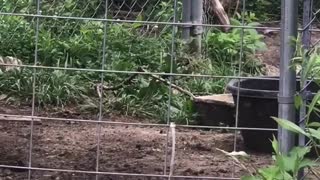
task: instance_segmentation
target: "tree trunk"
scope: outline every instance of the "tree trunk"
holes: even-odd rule
[[[218,20],[221,25],[226,25],[226,26],[230,25],[230,21],[228,15],[225,10],[225,8],[229,8],[230,4],[230,0],[206,0],[205,3],[205,5],[210,15],[217,17]],[[229,27],[224,27],[223,29],[226,31],[230,30],[229,29]]]

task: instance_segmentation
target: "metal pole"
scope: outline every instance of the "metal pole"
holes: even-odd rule
[[[302,38],[303,48],[307,50],[310,46],[311,35],[309,30],[310,30],[309,24],[311,20],[312,4],[312,0],[304,0],[303,9],[303,30],[307,25],[308,27],[302,32]],[[300,107],[299,126],[304,129],[305,127],[305,121],[301,121],[305,118],[306,112],[306,99],[304,95],[306,94],[306,90],[304,90],[301,92],[303,96],[303,103]],[[299,135],[299,146],[303,147],[306,144],[304,135]],[[300,170],[298,175],[298,179],[302,179],[304,176],[304,169]],[[300,86],[300,89],[305,89],[304,87],[306,86],[306,82],[302,82]],[[303,68],[302,71],[304,71]],[[303,57],[306,58],[308,57]]]
[[[290,38],[297,38],[298,22],[298,0],[282,0],[282,4],[281,35],[281,53],[280,74],[279,95],[278,99],[279,105],[279,112],[278,114],[279,118],[288,120],[294,122],[296,121],[295,115],[294,96],[296,89],[296,74],[294,70],[290,69],[291,61],[294,55],[295,51],[295,47]],[[294,145],[294,135],[288,131],[280,127],[278,133],[278,138],[280,142],[280,150],[284,153],[288,153]]]
[[[190,23],[191,25],[191,0],[184,0],[182,1],[183,5],[183,13],[182,22],[185,23]],[[190,30],[191,26],[189,25],[184,25],[182,31],[182,37],[184,41],[188,42],[190,39]]]
[[[194,38],[193,41],[193,45],[194,51],[198,54],[196,55],[201,55],[201,39],[203,31],[203,27],[200,25],[199,24],[202,24],[203,5],[203,1],[201,0],[191,0],[191,8],[192,6],[191,15],[191,20],[193,24],[198,24],[198,25],[193,26],[193,30],[192,34]]]

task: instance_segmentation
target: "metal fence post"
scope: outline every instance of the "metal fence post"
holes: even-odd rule
[[[193,47],[195,52],[200,56],[201,54],[201,40],[203,31],[203,27],[201,26],[202,22],[203,8],[203,0],[191,0],[191,20],[194,25],[193,28],[192,37],[193,35]]]
[[[309,26],[311,21],[312,7],[312,0],[304,0],[303,9],[303,27],[304,31],[302,33],[302,38],[303,48],[307,50],[308,50],[310,46],[311,36],[309,29],[310,30]],[[300,111],[299,126],[304,129],[305,127],[305,121],[301,121],[305,118],[306,112],[306,100],[304,95],[306,92],[306,90],[302,90],[304,91],[300,93],[304,94],[303,95],[304,99],[303,98],[303,103],[300,107]],[[304,135],[299,135],[299,145],[303,147],[306,144]],[[299,179],[303,178],[304,174],[304,170],[303,169],[299,171],[299,174],[298,179]],[[306,82],[303,82],[300,86],[301,89],[305,87],[306,86]],[[304,71],[303,68],[302,71]]]
[[[279,112],[278,114],[279,118],[284,119],[295,122],[296,118],[295,114],[294,97],[296,89],[296,74],[294,70],[290,69],[291,61],[294,55],[295,51],[295,47],[291,38],[297,37],[298,23],[298,17],[297,19],[298,11],[298,0],[282,0],[281,39],[281,53],[280,74],[279,95],[278,99],[279,105]],[[295,139],[293,134],[289,131],[285,130],[280,127],[278,133],[278,138],[280,142],[280,148],[283,153],[289,152],[294,145]]]
[[[191,24],[191,0],[184,0],[182,1],[183,5],[183,13],[182,22],[185,23],[189,23]],[[183,25],[182,33],[182,37],[184,41],[188,42],[190,39],[190,31],[191,25],[187,25]]]

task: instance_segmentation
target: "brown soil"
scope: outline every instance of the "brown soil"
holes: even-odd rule
[[[258,54],[259,59],[266,65],[267,76],[272,76],[279,75],[280,59],[280,44],[281,46],[280,32],[268,32],[270,33],[264,35],[264,40],[267,46],[267,50]],[[319,46],[320,34],[320,32],[312,32],[311,35],[311,44],[316,44],[317,42]]]
[[[159,175],[163,173],[166,142],[166,129],[159,127],[149,127],[110,125],[102,124],[100,134],[99,170],[103,172],[109,172],[155,174]],[[93,123],[63,121],[43,120],[34,124],[33,134],[32,159],[32,167],[89,171],[95,171],[97,156],[97,125]],[[217,131],[210,131],[176,128],[176,153],[175,160],[174,175],[183,176],[238,177],[249,173],[248,171],[234,164],[234,161],[216,148],[229,152],[233,152],[234,136],[233,132],[225,133]],[[0,165],[23,166],[28,166],[28,161],[30,138],[30,122],[26,122],[0,121]],[[32,171],[32,180],[67,180],[72,179],[76,180],[95,179],[94,175],[83,174],[79,173],[67,173],[47,171]],[[253,167],[263,167],[269,165],[271,161],[271,155],[246,152],[251,156],[247,159],[241,160],[248,169],[254,171]],[[0,179],[14,180],[27,179],[28,171],[5,168],[0,168]],[[30,115],[30,107],[18,108],[17,107],[0,105],[0,113],[19,114]],[[89,118],[70,113],[70,111],[62,112],[59,115],[52,113],[41,111],[35,113],[39,116],[44,116],[66,118]],[[121,117],[109,117],[103,121],[135,122],[145,122],[143,120]],[[100,175],[101,179],[151,179],[153,178],[131,177],[122,177],[111,175]],[[241,136],[237,137],[237,151],[243,150]],[[169,158],[171,152],[169,147]]]

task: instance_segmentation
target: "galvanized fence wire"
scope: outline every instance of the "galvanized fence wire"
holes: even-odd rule
[[[97,124],[97,130],[96,134],[97,138],[96,160],[96,172],[99,172],[100,155],[100,151],[101,133],[101,124]],[[100,85],[101,83],[101,88],[98,89],[100,93],[99,94],[99,110],[98,121],[101,122],[103,118],[103,93],[104,77],[104,73],[101,73],[101,80]],[[104,65],[106,62],[106,55],[107,37],[107,22],[104,23],[103,34],[103,44],[102,46],[103,50],[101,64],[101,70],[104,70]],[[108,0],[106,0],[105,3],[105,13],[104,18],[107,18],[108,14]],[[96,175],[96,180],[100,179],[99,178],[99,176],[97,173]]]
[[[149,0],[145,1],[135,0],[110,0],[100,1],[96,4],[88,2],[84,3],[79,2],[74,4],[62,4],[57,0],[52,1],[51,4],[43,4],[43,1],[37,0],[36,4],[28,3],[24,8],[19,7],[18,1],[14,4],[8,2],[8,7],[4,5],[0,11],[0,16],[11,16],[29,18],[35,21],[35,27],[34,42],[35,46],[34,53],[34,62],[30,64],[14,64],[0,63],[2,67],[11,66],[33,69],[32,84],[32,111],[30,116],[22,116],[31,118],[30,128],[28,166],[24,167],[20,166],[0,165],[1,168],[7,168],[24,169],[28,170],[28,180],[32,179],[32,171],[49,171],[92,174],[96,175],[97,180],[102,175],[113,175],[143,177],[155,177],[168,179],[172,178],[197,179],[239,179],[239,177],[235,177],[234,172],[229,178],[223,177],[178,176],[174,175],[174,168],[175,144],[177,140],[175,137],[176,128],[219,129],[225,129],[234,131],[234,139],[233,150],[238,151],[237,142],[238,132],[242,130],[257,131],[277,131],[277,129],[240,127],[239,126],[240,80],[243,79],[268,79],[273,80],[276,78],[260,77],[253,77],[241,76],[242,64],[243,59],[244,33],[244,29],[272,29],[280,32],[280,28],[270,27],[253,27],[245,25],[245,18],[243,13],[241,19],[241,26],[211,24],[210,20],[204,23],[180,23],[180,15],[181,1],[175,0],[166,2],[159,0]],[[236,118],[234,127],[209,126],[183,125],[174,125],[170,117],[171,110],[172,84],[174,78],[182,76],[186,77],[207,78],[218,78],[238,79],[238,85],[236,109]],[[104,108],[103,102],[105,98],[103,91],[104,91],[105,75],[109,73],[121,74],[164,75],[169,76],[169,83],[168,94],[169,94],[166,124],[155,124],[115,122],[107,121],[103,121]],[[100,171],[100,163],[101,129],[102,124],[116,125],[123,126],[128,125],[148,127],[164,127],[167,129],[165,146],[164,169],[162,175],[150,174],[140,174],[109,172],[104,172]],[[238,60],[239,65],[236,73],[232,76],[227,76],[200,74],[192,74],[174,73],[173,69],[173,65],[176,59],[176,42],[178,38],[176,29],[182,26],[201,26],[209,28],[220,28],[224,27],[237,28],[241,28],[241,41],[240,56]],[[85,171],[64,169],[44,168],[33,167],[33,148],[34,122],[38,119],[53,121],[67,121],[93,123],[96,124],[96,158],[95,171]],[[90,119],[56,118],[39,116],[35,114],[36,108],[36,102],[37,71],[42,70],[61,70],[87,72],[92,72],[100,74],[99,103],[99,107],[98,120]],[[154,72],[122,71],[110,69],[106,69],[105,65],[108,61],[106,48],[108,45],[108,25],[112,23],[124,23],[137,24],[141,27],[141,36],[149,35],[160,26],[162,26],[158,35],[171,28],[171,46],[170,73]],[[71,28],[80,25],[80,22],[84,21],[103,22],[102,58],[99,60],[100,64],[100,68],[91,68],[57,67],[45,65],[41,65],[38,55],[39,49],[38,45],[39,41],[39,35],[42,22],[52,18],[58,21],[52,26],[58,26],[61,20],[66,20],[66,23],[62,25],[61,29]],[[4,41],[9,42],[18,32],[18,27],[12,30],[12,36]],[[242,0],[242,12],[246,12],[246,0]],[[163,13],[170,11],[170,15],[164,17],[160,15],[158,9]],[[12,117],[21,117],[21,115],[0,114],[1,116]],[[53,12],[54,6],[61,6],[61,11],[57,12]],[[309,32],[320,32],[317,28],[311,27]],[[318,21],[317,14],[315,11],[313,21]],[[88,14],[88,10],[93,10],[94,14]],[[170,169],[169,173],[167,172],[168,162]],[[57,38],[63,36],[62,31]],[[306,30],[301,27],[300,31]],[[77,33],[73,30],[71,34]],[[77,10],[81,7],[81,11]],[[13,9],[9,6],[14,6]]]

